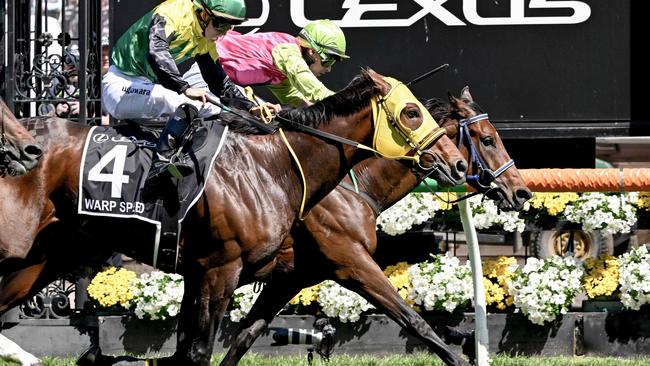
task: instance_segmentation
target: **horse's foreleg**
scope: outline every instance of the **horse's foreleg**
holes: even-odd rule
[[[18,361],[22,366],[41,366],[42,364],[39,359],[24,350],[18,345],[6,337],[0,334],[0,357],[7,358]]]
[[[429,324],[403,300],[368,253],[357,253],[348,257],[354,259],[353,263],[349,263],[345,266],[335,271],[340,283],[349,289],[362,295],[376,307],[382,311],[402,327],[420,339],[448,365],[470,365],[466,361],[456,354],[438,337]]]
[[[276,272],[265,286],[248,314],[239,327],[238,334],[219,366],[232,366],[236,365],[250,348],[254,342],[266,329],[275,316],[291,299],[298,291],[307,285],[300,276],[294,276]]]
[[[4,314],[8,310],[16,306],[37,293],[54,279],[49,276],[44,276],[46,266],[46,262],[35,264],[11,273],[5,275],[0,282],[0,315]]]
[[[195,296],[184,298],[179,321],[178,347],[174,357],[175,361],[185,365],[196,365],[205,366],[209,365],[212,354],[216,332],[231,298],[237,286],[242,267],[241,260],[236,260],[220,267],[209,269],[200,276],[186,275],[185,281],[191,281],[199,286],[193,288],[191,283],[186,289],[194,292]],[[191,297],[195,298],[194,304]]]

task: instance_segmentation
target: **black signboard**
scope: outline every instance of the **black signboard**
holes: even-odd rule
[[[640,85],[639,77],[632,77],[632,70],[646,70],[632,61],[631,30],[633,17],[639,25],[642,14],[633,15],[631,1],[609,0],[510,0],[500,1],[460,0],[247,0],[249,23],[240,32],[263,31],[280,31],[296,35],[309,20],[327,18],[337,22],[347,35],[349,60],[335,64],[331,73],[322,78],[331,89],[342,89],[364,67],[407,81],[441,64],[450,63],[450,67],[412,88],[421,97],[446,97],[448,90],[457,96],[463,86],[468,85],[474,97],[486,110],[506,141],[506,145],[521,167],[588,167],[594,164],[594,137],[634,134],[635,124],[643,134],[649,119],[638,106],[645,98],[631,93],[632,84]],[[119,34],[139,16],[160,1],[115,1],[115,33]]]

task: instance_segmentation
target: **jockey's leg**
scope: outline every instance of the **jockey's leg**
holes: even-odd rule
[[[198,109],[200,117],[207,117],[217,115],[221,109],[207,102],[204,106],[200,101],[192,100],[181,94],[154,83],[143,77],[135,77],[122,74],[116,67],[112,66],[102,80],[102,103],[107,112],[116,119],[150,119],[173,115],[177,107],[184,103],[190,103]]]
[[[172,176],[180,179],[190,174],[194,171],[192,162],[181,159],[174,160],[173,157],[178,155],[184,144],[184,140],[189,139],[189,135],[192,127],[192,121],[197,118],[199,112],[197,108],[191,104],[186,103],[179,106],[176,110],[174,116],[170,118],[161,134],[156,146],[156,154],[153,156],[152,165],[147,178],[147,184],[155,187],[164,179],[168,179]]]

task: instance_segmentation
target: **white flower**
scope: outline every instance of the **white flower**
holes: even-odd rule
[[[329,317],[338,317],[343,322],[355,322],[359,320],[362,313],[367,310],[375,308],[359,295],[342,287],[335,282],[329,280],[321,282],[317,301],[320,305],[324,313]]]
[[[519,217],[519,213],[515,211],[502,211],[500,212],[494,201],[485,199],[484,200],[482,195],[477,195],[468,199],[472,212],[473,220],[475,228],[480,229],[485,229],[493,227],[502,227],[504,231],[513,232],[523,232],[525,228],[525,220]]]
[[[130,306],[135,306],[134,312],[137,317],[141,319],[165,319],[169,317],[173,317],[178,314],[184,291],[183,284],[183,277],[177,274],[169,274],[159,271],[154,271],[150,273],[144,273],[134,282],[132,290],[134,297],[130,302]]]
[[[435,310],[452,312],[456,308],[461,305],[465,304],[473,298],[473,290],[471,276],[471,271],[468,264],[460,265],[458,258],[452,257],[448,253],[444,256],[437,256],[430,262],[425,262],[413,265],[409,269],[412,285],[412,289],[409,296],[415,303],[422,306],[428,311]]]
[[[609,194],[593,193],[584,193],[575,201],[567,205],[563,213],[569,221],[581,224],[584,230],[599,230],[609,234],[630,232],[631,228],[637,221],[635,203],[639,194],[635,193]]]
[[[650,302],[650,255],[645,244],[624,254],[618,258],[619,266],[619,280],[621,295],[621,301],[625,306],[634,310],[639,310],[641,306]]]
[[[247,316],[261,291],[257,292],[256,293],[254,284],[250,284],[243,286],[236,289],[232,297],[233,307],[234,309],[230,311],[229,315],[231,322],[238,322]]]
[[[564,257],[556,256],[542,260],[531,257],[524,267],[515,271],[508,286],[509,290],[514,297],[514,303],[527,317],[532,323],[542,325],[546,322],[554,320],[558,315],[566,313],[574,298],[582,289],[580,280],[584,272],[582,263],[573,257]]]
[[[420,224],[433,217],[440,208],[440,203],[431,193],[410,193],[391,207],[381,213],[377,220],[377,228],[390,235],[399,235],[409,230],[412,226]]]

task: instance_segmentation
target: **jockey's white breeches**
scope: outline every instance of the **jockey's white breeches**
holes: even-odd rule
[[[155,84],[145,77],[136,77],[123,74],[116,66],[111,66],[102,79],[102,103],[105,110],[116,119],[150,119],[172,115],[178,106],[184,103],[191,103],[199,109],[201,117],[209,117],[220,113],[222,109],[209,103],[202,106],[202,102],[193,100],[183,95],[166,88],[159,84]]]

